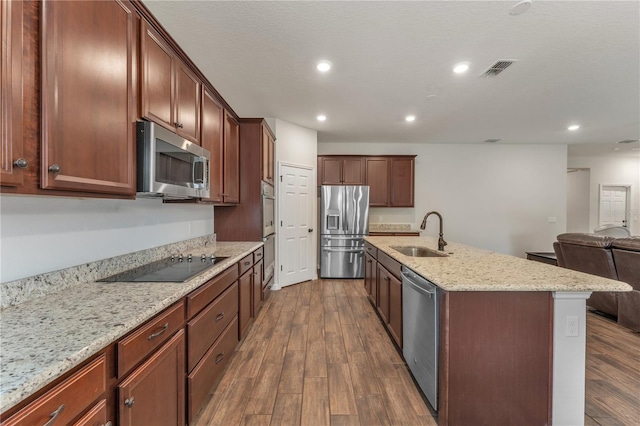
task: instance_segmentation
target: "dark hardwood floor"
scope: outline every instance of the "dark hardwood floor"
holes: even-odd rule
[[[317,280],[274,291],[227,368],[218,386],[212,390],[208,401],[192,424],[200,425],[436,425],[437,421],[431,415],[408,371],[368,300],[361,280]],[[585,425],[640,425],[640,335],[589,312],[587,326],[587,389]]]

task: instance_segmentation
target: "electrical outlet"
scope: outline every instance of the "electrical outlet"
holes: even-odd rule
[[[579,333],[578,332],[578,325],[579,317],[577,316],[567,316],[566,319],[566,325],[565,336],[570,337],[578,337]]]

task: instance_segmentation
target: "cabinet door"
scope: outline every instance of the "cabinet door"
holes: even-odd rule
[[[318,180],[320,185],[342,185],[342,158],[338,157],[320,157],[320,167],[321,175]]]
[[[365,185],[365,172],[364,157],[347,157],[343,159],[342,182],[345,185]]]
[[[261,145],[262,165],[262,180],[269,183],[273,185],[274,183],[274,143],[273,139],[266,128],[263,125],[262,130],[262,141]]]
[[[136,116],[134,83],[137,16],[128,2],[118,1],[81,2],[47,1],[42,4],[42,115],[41,188],[124,194],[135,194],[135,122]]]
[[[365,252],[365,271],[364,284],[369,298],[376,306],[377,292],[377,262],[372,256]]]
[[[389,321],[389,289],[390,285],[391,275],[382,265],[378,264],[378,290],[377,309],[386,325]]]
[[[262,297],[263,279],[263,261],[261,260],[253,266],[252,300],[253,298],[253,311],[252,316],[256,319],[261,308]]]
[[[224,157],[223,202],[228,203],[238,203],[240,199],[239,196],[240,177],[239,170],[239,158],[240,154],[239,137],[239,126],[237,121],[225,109],[224,114]]]
[[[369,205],[385,207],[389,205],[389,162],[387,158],[381,157],[375,157],[371,158],[365,158],[366,180],[366,184],[370,186],[369,199]]]
[[[414,207],[414,168],[415,158],[391,158],[390,160],[390,178],[391,182],[390,193],[390,207]]]
[[[270,182],[273,186],[275,182],[275,142],[273,138],[269,134],[268,155],[268,169],[270,174],[269,177],[269,184]]]
[[[176,109],[176,132],[183,137],[196,143],[200,144],[200,102],[201,82],[193,73],[182,61],[175,59]]]
[[[204,87],[202,99],[202,117],[201,146],[210,152],[211,156],[210,161],[210,197],[203,200],[217,202],[222,202],[223,184],[223,130],[224,110],[217,102],[212,94]]]
[[[184,330],[180,330],[165,344],[159,349],[144,363],[130,374],[118,387],[118,409],[120,425],[164,425],[171,426],[185,424],[185,404],[184,389],[185,385],[184,336]]]
[[[389,275],[389,330],[398,347],[402,349],[402,282],[392,275]]]
[[[173,68],[174,64],[173,57],[173,51],[159,34],[143,21],[141,25],[141,50],[140,54],[141,62],[141,92],[142,116],[175,132],[175,109],[173,104],[174,90]]]
[[[240,341],[246,333],[251,317],[252,309],[252,270],[249,270],[239,278],[239,318],[238,336]]]
[[[22,72],[23,24],[23,1],[3,1],[0,5],[0,32],[2,39],[0,78],[0,185],[19,186],[24,182],[24,170],[32,159],[23,157],[23,139],[22,135],[23,117]]]

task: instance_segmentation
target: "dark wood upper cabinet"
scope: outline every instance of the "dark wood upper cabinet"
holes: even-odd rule
[[[389,159],[385,157],[365,157],[366,177],[366,184],[370,186],[369,201],[369,205],[373,207],[385,207],[389,205]]]
[[[239,188],[240,190],[240,153],[239,130],[239,125],[235,118],[225,110],[224,113],[224,160],[223,167],[224,171],[223,190],[223,203],[239,203],[240,199]]]
[[[389,199],[391,207],[414,207],[414,188],[415,172],[414,168],[415,162],[415,157],[390,157],[390,195]]]
[[[210,197],[202,200],[223,203],[223,196],[222,198],[224,177],[223,160],[224,153],[223,144],[223,131],[224,109],[216,100],[206,87],[203,91],[202,102],[202,115],[201,146],[209,151],[211,155],[210,162]]]
[[[262,180],[274,186],[274,166],[275,144],[274,138],[266,126],[262,126],[262,141],[261,146],[262,164],[261,168]]]
[[[173,131],[183,137],[196,143],[200,144],[200,96],[202,84],[190,68],[181,61],[166,41],[156,31],[143,21],[141,28],[141,98],[142,116],[159,124]]]
[[[365,185],[365,165],[363,157],[357,156],[318,156],[318,179],[319,185]]]
[[[318,185],[366,185],[370,187],[369,204],[373,207],[413,207],[414,203],[415,155],[397,156],[352,156],[329,155],[325,156],[318,156]]]
[[[2,40],[0,79],[0,185],[21,186],[24,181],[24,169],[28,167],[31,159],[25,157],[23,151],[23,132],[22,60],[23,42],[23,1],[3,1],[0,5],[0,32]]]
[[[120,194],[135,194],[135,122],[137,115],[135,104],[137,27],[139,20],[131,4],[124,1],[76,2],[46,1],[42,3],[41,34],[41,120],[42,124],[41,167],[41,188]]]

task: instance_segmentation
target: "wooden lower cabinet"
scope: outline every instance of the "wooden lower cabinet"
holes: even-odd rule
[[[553,300],[550,292],[451,292],[441,291],[439,295],[440,322],[439,351],[439,390],[438,425],[551,425],[551,413],[553,310]]]
[[[378,282],[378,290],[377,309],[385,325],[388,324],[389,316],[389,297],[390,279],[391,275],[382,265],[378,264],[377,268]]]
[[[70,424],[72,420],[89,408],[107,390],[106,381],[106,358],[103,354],[43,395],[2,423],[2,426],[49,424]]]
[[[388,328],[389,332],[395,341],[398,347],[402,348],[402,335],[403,329],[402,318],[402,283],[399,279],[392,275],[389,275],[389,315]]]
[[[238,338],[241,340],[246,334],[251,321],[252,299],[252,270],[247,270],[239,279],[239,319]]]
[[[365,253],[365,271],[364,284],[369,298],[374,305],[377,306],[377,295],[378,291],[377,274],[377,263],[376,259],[367,253]]]
[[[220,376],[231,357],[235,348],[239,341],[238,334],[238,317],[236,316],[229,324],[215,343],[206,353],[198,364],[189,375],[187,380],[188,394],[188,417],[190,423],[200,409],[210,390]]]
[[[111,422],[108,423],[107,416],[107,411],[106,400],[104,399],[99,402],[88,412],[79,420],[72,425],[75,426],[111,426]]]
[[[139,367],[132,372],[118,387],[118,409],[119,425],[152,425],[159,426],[163,425],[172,426],[185,424],[185,362],[184,358],[185,346],[185,335],[184,330],[179,330],[175,335]]]

